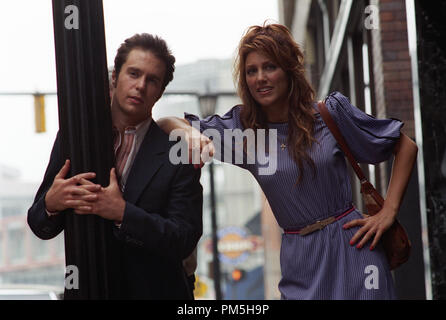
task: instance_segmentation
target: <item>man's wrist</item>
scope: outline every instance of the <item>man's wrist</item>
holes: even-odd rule
[[[47,214],[49,217],[58,215],[60,212],[58,211],[50,212],[52,211],[49,211],[46,207],[45,210]]]
[[[118,214],[116,218],[114,219],[115,225],[116,225],[120,227],[121,223],[122,225],[125,209],[125,207],[126,203],[124,199],[120,199],[119,203],[117,207],[119,208],[118,210]]]
[[[47,204],[46,197],[45,195],[44,202],[44,208],[46,212],[49,217],[57,215],[61,212],[59,211],[54,209],[54,211],[51,207],[49,208]]]
[[[48,195],[48,193],[46,193],[44,199],[44,204],[45,210],[51,215],[56,214],[60,211],[55,208],[52,208],[50,204],[49,206]]]
[[[59,211],[48,206],[47,199],[47,193],[44,198],[44,207],[46,212],[48,216],[53,216],[59,214]]]

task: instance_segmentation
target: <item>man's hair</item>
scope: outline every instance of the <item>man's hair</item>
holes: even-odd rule
[[[175,69],[175,58],[172,54],[165,41],[159,37],[144,33],[141,34],[137,34],[125,40],[118,49],[114,62],[114,66],[116,74],[116,78],[118,78],[123,64],[125,63],[131,50],[136,49],[140,49],[150,51],[158,58],[165,63],[166,70],[163,85],[163,90],[173,78],[173,74]]]

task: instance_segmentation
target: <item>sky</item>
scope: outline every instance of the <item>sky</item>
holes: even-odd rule
[[[108,64],[112,65],[116,51],[122,41],[136,33],[146,32],[158,35],[166,40],[177,60],[177,65],[191,63],[201,59],[224,59],[233,58],[238,42],[248,27],[255,24],[262,24],[267,20],[278,23],[278,0],[128,0],[124,1],[112,0],[103,0]],[[20,1],[2,1],[0,5],[0,92],[57,92],[52,11],[52,0],[22,0]],[[0,167],[5,166],[20,170],[20,180],[39,183],[42,179],[58,127],[57,96],[46,96],[46,120],[47,132],[38,134],[34,130],[34,104],[32,96],[0,96]]]

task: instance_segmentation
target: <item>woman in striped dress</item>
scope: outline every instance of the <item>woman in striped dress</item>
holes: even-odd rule
[[[397,120],[373,118],[351,105],[347,98],[336,92],[329,95],[326,100],[326,105],[358,162],[375,164],[387,160],[393,153],[395,157],[391,179],[383,209],[377,215],[365,218],[352,205],[352,192],[344,156],[331,133],[321,118],[314,100],[314,92],[304,75],[303,55],[286,27],[276,24],[250,27],[240,43],[235,71],[238,87],[238,92],[243,104],[234,107],[222,117],[216,115],[200,120],[196,115],[186,114],[185,119],[173,118],[162,118],[157,122],[167,133],[175,129],[182,129],[191,147],[196,142],[203,149],[229,149],[233,154],[239,146],[225,139],[224,131],[238,129],[243,130],[252,129],[257,133],[261,129],[268,129],[268,135],[277,134],[277,148],[267,148],[267,157],[276,161],[273,172],[263,171],[266,162],[257,154],[251,162],[246,159],[246,142],[242,148],[244,156],[243,163],[234,163],[251,172],[258,182],[267,198],[279,225],[283,230],[280,259],[282,278],[279,284],[282,299],[396,299],[392,277],[384,251],[379,241],[382,235],[392,224],[397,214],[416,158],[417,148],[410,138],[399,131],[404,124]],[[305,227],[334,216],[336,220],[320,230],[304,235],[302,231]],[[198,122],[202,135],[196,133],[190,125]],[[233,157],[224,157],[223,151],[215,156],[226,162]],[[213,134],[215,147],[205,135]],[[216,131],[220,138],[215,140]]]

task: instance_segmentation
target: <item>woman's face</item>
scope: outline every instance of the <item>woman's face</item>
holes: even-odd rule
[[[254,99],[262,108],[266,112],[277,111],[281,110],[285,111],[287,108],[288,82],[286,74],[282,68],[281,68],[264,54],[258,51],[253,51],[246,56],[245,66],[246,80],[249,91]]]

